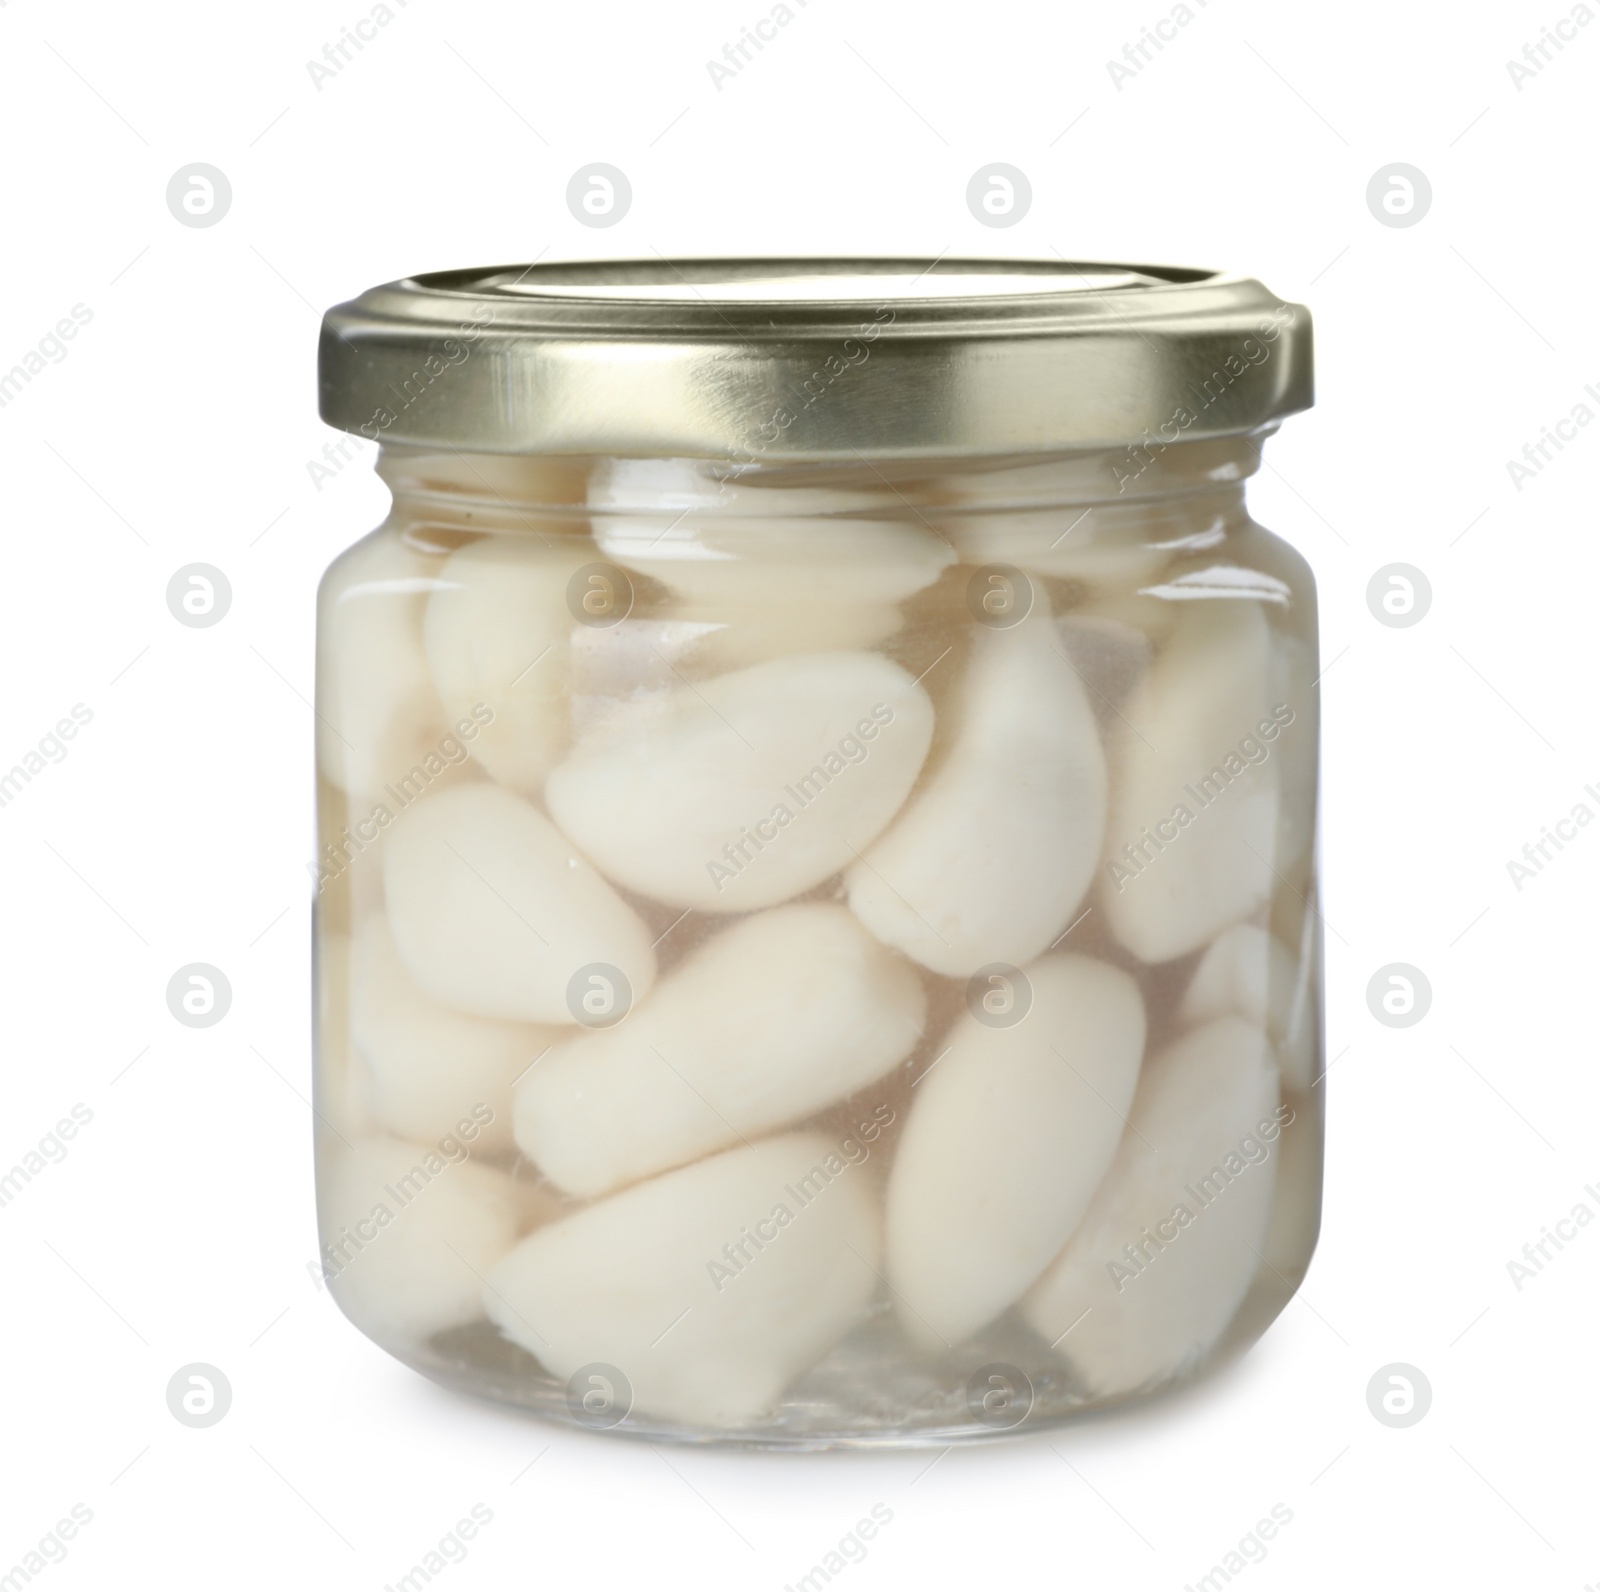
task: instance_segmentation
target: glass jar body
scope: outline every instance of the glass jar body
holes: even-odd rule
[[[403,1360],[443,1383],[619,1433],[780,1446],[944,1442],[1039,1426],[1186,1379],[1256,1337],[1299,1284],[1315,1242],[1321,1192],[1320,944],[1315,871],[1315,598],[1304,561],[1248,518],[1243,485],[1259,458],[1258,436],[1036,458],[820,464],[382,453],[393,513],[329,569],[320,597],[317,1093],[321,1273],[354,1324]]]

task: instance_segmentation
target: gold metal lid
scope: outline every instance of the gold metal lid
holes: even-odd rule
[[[1311,315],[1248,278],[1182,268],[1047,261],[800,258],[552,263],[432,273],[375,288],[325,315],[319,356],[320,412],[329,424],[387,443],[499,452],[726,458],[744,461],[938,457],[1052,451],[1190,439],[1253,431],[1312,404]]]

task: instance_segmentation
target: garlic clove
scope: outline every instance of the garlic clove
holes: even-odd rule
[[[545,795],[552,817],[593,862],[615,882],[670,905],[720,912],[752,910],[787,900],[838,872],[878,835],[907,796],[927,754],[934,715],[928,696],[903,668],[874,653],[831,652],[782,657],[656,697],[618,704],[549,776]]]
[[[349,549],[330,568],[319,589],[316,707],[319,768],[353,799],[368,803],[384,796],[386,785],[404,778],[431,755],[438,758],[440,743],[450,732],[422,649],[422,612],[441,563],[387,534],[377,533]]]
[[[443,563],[426,607],[422,633],[433,680],[450,719],[481,725],[470,743],[471,753],[497,781],[528,796],[537,795],[549,770],[563,754],[570,734],[566,704],[570,635],[578,626],[569,605],[569,586],[583,566],[598,562],[599,554],[587,538],[530,535],[490,536],[461,547]]]
[[[1263,1030],[1230,1015],[1195,1028],[1150,1061],[1141,1078],[1128,1130],[1085,1218],[1023,1304],[1027,1323],[1074,1366],[1093,1394],[1106,1397],[1153,1387],[1196,1366],[1226,1329],[1255,1276],[1273,1208],[1281,1122],[1276,1061]]]
[[[655,979],[655,959],[647,926],[532,803],[495,785],[479,784],[431,794],[405,810],[390,828],[385,850],[385,885],[390,925],[401,959],[421,991],[442,1004],[477,1016],[556,1024],[576,1023],[573,989],[596,967],[625,1002],[642,999]]]
[[[509,1177],[497,1170],[465,1160],[464,1146],[438,1147],[386,1138],[367,1138],[332,1153],[319,1181],[319,1223],[324,1271],[336,1301],[355,1325],[388,1348],[416,1348],[434,1333],[482,1318],[482,1278],[516,1242],[519,1212]]]
[[[842,906],[803,902],[743,918],[705,942],[662,979],[651,997],[619,1024],[570,1038],[531,1068],[515,1094],[516,1142],[546,1176],[570,1194],[593,1196],[807,1116],[882,1077],[909,1054],[922,1034],[926,1002],[920,979],[900,958],[877,943]]]
[[[1315,1049],[1309,966],[1303,969],[1284,942],[1256,924],[1241,923],[1226,929],[1203,953],[1179,1008],[1180,1021],[1191,1026],[1231,1013],[1265,1029],[1280,1059],[1285,1089],[1304,1096],[1311,1088]]]
[[[956,1345],[998,1317],[1033,1284],[1081,1220],[1117,1150],[1139,1074],[1146,1026],[1142,996],[1130,975],[1107,964],[1073,954],[1042,958],[997,989],[1012,1005],[980,1004],[957,1021],[944,1052],[921,1078],[896,1152],[887,1190],[886,1238],[889,1280],[906,1334],[925,1349]]]
[[[737,613],[744,605],[769,606],[774,592],[805,606],[890,606],[933,583],[956,558],[947,542],[921,522],[851,516],[900,506],[898,498],[883,491],[863,492],[823,488],[755,486],[737,473],[712,474],[700,460],[617,460],[602,468],[591,483],[594,537],[604,556],[633,571],[658,579],[680,599]]]
[[[796,1134],[735,1149],[646,1181],[567,1216],[526,1238],[489,1273],[483,1292],[486,1310],[505,1336],[532,1353],[557,1378],[569,1379],[586,1367],[604,1367],[607,1381],[625,1377],[634,1413],[648,1419],[729,1426],[770,1412],[788,1384],[859,1322],[877,1286],[881,1243],[878,1217],[864,1171],[821,1134]]]
[[[1259,602],[1214,598],[1191,601],[1125,708],[1112,740],[1111,796],[1100,901],[1120,943],[1146,962],[1163,962],[1199,948],[1232,923],[1250,916],[1266,903],[1272,886],[1279,803],[1280,758],[1274,746],[1283,724],[1273,713],[1270,632]]]
[[[990,962],[1027,963],[1047,949],[1067,925],[1089,887],[1104,841],[1108,775],[1097,726],[1080,678],[1063,652],[1041,591],[1027,617],[1009,628],[979,628],[953,707],[953,727],[923,783],[894,823],[847,873],[850,906],[876,935],[937,972],[965,977]]]

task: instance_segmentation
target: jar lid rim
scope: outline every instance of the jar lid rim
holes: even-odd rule
[[[1310,315],[1250,278],[1191,268],[1038,259],[794,257],[546,262],[420,274],[372,289],[324,316],[319,364],[322,417],[331,424],[384,442],[510,452],[802,459],[933,456],[1079,449],[1138,442],[1172,429],[1186,438],[1253,431],[1312,404]]]

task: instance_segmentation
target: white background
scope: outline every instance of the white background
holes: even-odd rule
[[[812,0],[749,67],[718,91],[704,63],[767,10],[761,0],[548,8],[416,0],[320,89],[305,64],[366,12],[360,1],[116,6],[0,4],[4,370],[81,303],[93,320],[0,414],[6,577],[0,584],[0,767],[17,761],[77,702],[94,714],[69,751],[0,811],[6,1005],[0,1170],[81,1101],[94,1120],[0,1215],[0,1575],[77,1502],[94,1515],[45,1586],[382,1588],[480,1502],[494,1515],[444,1590],[533,1586],[784,1587],[880,1502],[894,1513],[845,1587],[1181,1587],[1201,1576],[1277,1502],[1294,1512],[1246,1592],[1359,1584],[1573,1589],[1600,1578],[1594,1495],[1596,1225],[1517,1290],[1506,1264],[1600,1182],[1593,996],[1600,831],[1586,830],[1519,892],[1505,865],[1600,782],[1593,700],[1597,425],[1517,489],[1506,463],[1600,384],[1592,274],[1597,21],[1518,87],[1505,66],[1568,6],[1214,1],[1120,89],[1105,63],[1170,9],[1158,0],[1074,9],[1001,0],[961,9]],[[384,512],[369,453],[317,490],[314,352],[320,310],[406,272],[473,263],[649,253],[991,253],[1217,265],[1247,271],[1316,313],[1319,406],[1282,430],[1251,501],[1318,571],[1323,629],[1331,1147],[1322,1243],[1303,1293],[1242,1363],[1182,1397],[1047,1437],[947,1453],[804,1457],[665,1450],[551,1428],[441,1393],[369,1345],[312,1286],[308,977],[313,585],[324,565]],[[174,969],[199,960],[228,973],[233,1009],[210,1030],[176,1024],[163,995]],[[633,209],[610,230],[581,227],[564,203],[568,177],[597,160],[629,174]],[[981,227],[963,197],[975,169],[1002,160],[1029,174],[1033,209],[1009,230]],[[192,1360],[222,1367],[234,1391],[226,1419],[193,1431],[167,1413],[167,1379]],[[226,571],[234,604],[216,627],[185,629],[166,609],[167,580],[194,560]],[[1420,1025],[1389,1030],[1368,1013],[1367,979],[1397,960],[1425,970],[1434,1004]],[[211,229],[179,226],[163,197],[172,173],[201,160],[228,174],[233,208]],[[1396,1360],[1421,1368],[1434,1390],[1428,1416],[1398,1431],[1368,1413],[1368,1378]],[[1427,173],[1433,206],[1417,226],[1386,228],[1367,209],[1368,178],[1397,160]],[[1375,570],[1401,561],[1427,573],[1433,607],[1410,629],[1380,625],[1364,595]]]

